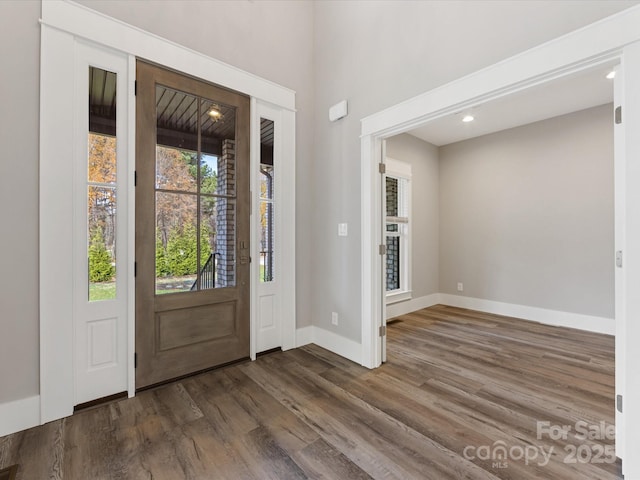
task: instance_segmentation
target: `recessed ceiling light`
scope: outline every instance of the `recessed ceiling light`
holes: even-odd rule
[[[607,80],[608,79],[613,79],[615,77],[616,73],[616,71],[614,70],[610,72],[606,75]]]
[[[472,115],[467,115],[463,117],[462,121],[466,123],[471,122],[475,119],[474,118]]]

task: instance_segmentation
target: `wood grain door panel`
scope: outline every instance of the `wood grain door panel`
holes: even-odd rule
[[[249,179],[249,97],[138,60],[137,68],[136,185],[136,349],[137,356],[136,387],[143,388],[244,358],[249,357],[249,226],[250,204]],[[185,222],[196,231],[191,246],[197,244],[196,253],[178,252],[197,257],[197,267],[183,267],[179,276],[169,269],[169,273],[156,266],[159,247],[165,256],[177,255],[166,236],[186,229]],[[218,162],[214,183],[206,187],[204,179],[205,160]],[[160,158],[162,148],[172,150],[171,155],[182,155],[168,168]],[[209,120],[205,106],[214,105],[225,113],[221,119]],[[223,158],[234,162],[232,174],[222,175],[219,169]],[[165,215],[176,204],[183,217]],[[165,179],[165,175],[182,175],[175,181]],[[174,220],[170,228],[163,223],[168,216]],[[181,169],[177,174],[175,164]]]

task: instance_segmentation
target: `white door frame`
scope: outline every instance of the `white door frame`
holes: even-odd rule
[[[377,368],[382,362],[382,345],[377,327],[384,324],[385,312],[382,278],[383,259],[377,248],[383,241],[379,163],[383,157],[383,143],[386,138],[405,132],[438,118],[607,62],[618,60],[622,66],[622,80],[615,86],[625,85],[621,94],[624,114],[623,129],[632,132],[640,131],[640,28],[640,7],[633,7],[588,26],[367,117],[361,121],[361,223],[362,259],[362,364],[370,368]],[[640,251],[628,249],[625,254],[622,278],[617,277],[617,283],[623,281],[624,288],[616,288],[625,298],[616,301],[616,329],[626,328],[624,351],[617,354],[617,375],[620,381],[616,392],[624,391],[624,415],[618,415],[617,422],[622,422],[623,437],[618,439],[621,449],[617,454],[622,457],[626,445],[640,445],[640,367],[640,348],[640,323],[626,320],[640,317],[640,295],[624,295],[625,291],[640,291]],[[624,152],[616,144],[616,162],[624,163],[626,187],[623,192],[616,190],[616,202],[624,201],[624,237],[616,240],[616,249],[622,249],[622,245],[640,245],[640,135],[624,135]],[[623,469],[630,478],[640,478],[640,456],[625,456]],[[626,190],[626,198],[619,199]]]
[[[128,55],[128,137],[126,170],[131,180],[135,171],[135,108],[134,87],[136,58],[140,58],[249,95],[253,102],[265,102],[282,112],[282,171],[294,172],[295,156],[295,92],[291,90],[75,3],[63,0],[42,1],[40,93],[40,204],[39,212],[40,240],[40,410],[39,419],[41,424],[73,414],[74,405],[73,270],[73,202],[74,100],[74,66],[76,45],[81,41]],[[295,280],[295,257],[291,254],[282,267],[288,278],[279,285],[282,319],[282,349],[295,347],[295,296],[291,294]],[[128,268],[127,362],[128,396],[135,395],[134,349],[135,315],[134,307],[135,287],[133,268]],[[280,211],[285,228],[280,232],[283,251],[292,252],[295,241],[295,210],[292,206]],[[128,266],[133,266],[135,247],[135,201],[119,206],[127,217]],[[285,198],[295,198],[294,173],[280,177],[280,188]],[[134,182],[129,182],[128,199],[135,199]],[[251,357],[255,358],[255,339],[251,339]],[[257,109],[252,109],[251,116],[257,115]]]

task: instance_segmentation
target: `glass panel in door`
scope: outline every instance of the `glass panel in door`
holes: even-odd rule
[[[164,86],[158,85],[156,89],[156,177],[155,186],[156,242],[155,255],[157,295],[235,286],[235,207],[236,195],[235,107],[229,106]]]

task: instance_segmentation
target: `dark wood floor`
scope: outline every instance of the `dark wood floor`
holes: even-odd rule
[[[404,479],[620,479],[620,463],[606,463],[612,440],[579,440],[574,427],[580,420],[591,426],[614,423],[614,338],[448,307],[438,306],[398,318],[388,329],[388,364],[370,371],[315,346],[267,355],[251,362],[203,374],[26,431],[0,438],[0,468],[19,462],[18,480],[54,479],[77,480],[122,479],[263,479],[320,478],[346,480],[365,478]],[[566,440],[554,440],[545,432],[537,439],[537,421],[573,427]],[[502,445],[508,453],[504,461],[482,459],[499,452]],[[543,465],[542,451],[552,453],[549,463]]]

